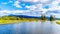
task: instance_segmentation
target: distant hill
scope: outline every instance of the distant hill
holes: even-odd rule
[[[23,15],[7,15],[9,16],[13,16],[23,18],[41,18],[41,16],[39,17],[35,16],[31,16]],[[48,19],[49,19],[49,17],[45,17]]]
[[[7,15],[9,16],[13,16],[23,18],[41,18],[41,16],[39,17],[35,16],[31,16],[23,15]],[[46,19],[50,20],[50,17],[46,17]],[[60,18],[55,18],[55,20],[60,20]]]
[[[23,18],[42,18],[40,17],[34,16],[30,16],[22,15],[7,15],[9,16],[13,16]]]

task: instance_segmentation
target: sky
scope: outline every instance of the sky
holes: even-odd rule
[[[56,18],[60,18],[60,0],[1,0],[0,3],[0,16],[3,16],[12,14],[17,15],[21,15],[34,16],[38,16],[38,17],[42,15],[40,14],[44,14],[49,17],[50,15],[54,15]]]

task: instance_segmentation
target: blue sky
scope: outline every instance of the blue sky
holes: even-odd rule
[[[29,10],[24,6],[29,6],[33,4],[31,4],[26,2],[22,2],[11,0],[13,1],[9,0],[1,0],[0,2],[0,6],[1,10]],[[14,4],[15,4],[15,5],[14,6]],[[17,5],[16,6],[16,4],[17,4]]]
[[[41,12],[43,14],[46,14],[46,16],[50,16],[52,13],[55,17],[60,18],[60,0],[1,0],[0,3],[0,16],[3,16],[11,14],[19,15],[23,15],[34,16],[41,16]]]

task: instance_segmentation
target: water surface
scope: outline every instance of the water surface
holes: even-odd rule
[[[48,22],[23,22],[14,24],[10,24],[0,25],[0,34],[60,34],[60,25],[59,25],[54,22],[46,21]]]

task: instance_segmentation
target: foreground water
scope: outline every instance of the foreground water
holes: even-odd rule
[[[60,34],[60,25],[59,25],[54,22],[46,21],[48,22],[26,22],[14,24],[10,24],[0,25],[0,34]]]

